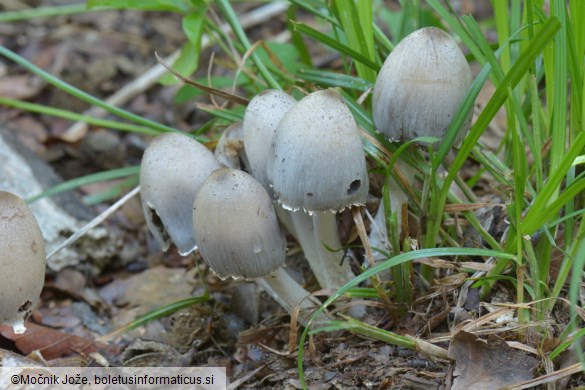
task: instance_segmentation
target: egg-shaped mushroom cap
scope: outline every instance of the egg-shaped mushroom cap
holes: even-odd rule
[[[184,256],[196,248],[192,222],[192,207],[197,189],[212,171],[221,167],[211,151],[192,138],[178,133],[165,133],[155,138],[146,150],[142,158],[140,177],[141,196],[143,209],[148,226],[151,232],[161,244],[163,250],[167,250],[171,241],[176,245],[180,254]]]
[[[323,90],[309,94],[293,106],[285,115],[278,126],[273,139],[272,153],[268,166],[268,175],[273,184],[274,194],[283,207],[290,210],[321,211],[340,211],[347,207],[365,204],[368,192],[368,179],[365,156],[357,125],[351,113],[345,104],[340,94],[333,90]]]
[[[28,317],[38,301],[44,283],[45,271],[45,243],[39,226],[32,212],[24,201],[20,197],[8,192],[0,191],[0,324],[11,325],[16,333],[21,333],[25,332],[24,322]]]
[[[392,141],[406,141],[422,136],[430,136],[442,139],[465,97],[471,84],[472,78],[469,66],[463,54],[453,39],[443,30],[433,27],[426,27],[413,32],[403,39],[394,49],[386,59],[378,75],[373,92],[373,116],[376,129]],[[459,134],[463,136],[471,125],[471,112]]]
[[[244,143],[251,169],[251,173],[267,190],[272,195],[271,183],[267,177],[267,163],[271,149],[272,139],[278,124],[285,114],[297,102],[294,98],[285,92],[277,90],[265,90],[257,95],[251,100],[246,109],[243,121]]]
[[[272,201],[264,187],[250,175],[242,171],[224,168],[213,172],[201,186],[195,197],[193,216],[193,223],[196,234],[197,244],[203,258],[221,278],[251,279],[265,277],[285,264],[286,241],[279,225]]]

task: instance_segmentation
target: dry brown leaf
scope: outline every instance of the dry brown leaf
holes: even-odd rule
[[[538,360],[521,351],[516,350],[508,346],[506,342],[493,336],[486,341],[471,333],[460,331],[452,339],[448,353],[450,358],[455,361],[455,368],[453,374],[455,378],[453,383],[452,390],[481,390],[498,389],[509,385],[528,380],[534,377],[532,372],[538,364]]]

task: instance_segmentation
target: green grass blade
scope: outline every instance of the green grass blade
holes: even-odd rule
[[[49,189],[26,199],[29,204],[41,199],[49,197],[78,188],[85,185],[131,176],[135,176],[139,174],[140,170],[140,166],[132,166],[123,168],[110,170],[84,176],[67,181],[54,186]]]
[[[178,132],[178,130],[168,126],[163,125],[109,104],[71,85],[43,70],[17,54],[0,44],[0,54],[24,67],[31,72],[35,74],[54,86],[75,97],[89,104],[94,105],[122,118],[147,127],[151,128],[160,132]]]
[[[322,18],[330,23],[334,27],[341,27],[339,22],[331,13],[329,7],[325,7],[320,4],[317,6],[312,5],[310,1],[302,0],[290,0],[291,3],[294,4],[308,12],[314,15]]]
[[[574,257],[573,269],[571,279],[569,291],[569,296],[571,304],[570,307],[571,317],[576,318],[577,314],[576,308],[581,306],[580,291],[582,285],[583,271],[585,264],[585,237],[583,237],[577,246],[577,250]],[[581,342],[577,342],[576,347],[577,353],[582,364],[585,365],[585,358]]]
[[[97,205],[97,204],[119,199],[131,189],[139,185],[139,175],[134,175],[120,181],[117,181],[109,185],[104,189],[100,191],[93,193],[87,195],[82,198],[83,203],[89,206]]]
[[[348,317],[346,321],[331,321],[329,326],[316,329],[310,332],[310,334],[314,334],[322,332],[328,332],[342,330],[350,331],[350,332],[387,343],[404,347],[412,350],[416,350],[417,346],[416,342],[411,338],[387,331],[358,320]]]
[[[343,44],[337,40],[303,23],[296,22],[292,22],[294,29],[326,45],[339,52],[348,56],[354,60],[365,65],[376,72],[380,70],[380,65],[370,60],[364,56],[362,54]]]
[[[37,18],[51,17],[98,11],[102,11],[110,9],[106,7],[89,9],[85,4],[75,4],[69,5],[34,8],[0,13],[0,23],[34,19]]]
[[[350,48],[361,54],[370,61],[375,63],[375,55],[373,43],[372,14],[372,2],[368,1],[359,1],[357,7],[354,0],[339,0],[334,3]],[[373,69],[369,68],[364,63],[356,62],[356,70],[358,74],[362,79],[374,82],[376,78],[376,74]]]
[[[152,11],[167,11],[181,13],[188,11],[188,5],[186,1],[166,0],[126,0],[122,1],[116,0],[88,0],[87,4],[89,8],[98,7],[109,7],[119,9],[132,9]]]
[[[566,137],[567,95],[567,51],[565,2],[553,2],[551,5],[551,14],[556,16],[559,20],[562,27],[560,31],[556,36],[554,42],[554,78],[552,82],[555,88],[553,101],[547,103],[552,105],[552,116],[551,131],[552,139],[550,155],[551,175],[555,170],[563,158],[565,153]]]
[[[545,220],[541,214],[544,210],[551,210],[547,205],[552,205],[555,201],[557,191],[559,187],[564,179],[566,174],[571,167],[576,158],[582,151],[585,146],[585,133],[581,133],[577,137],[566,153],[555,170],[549,175],[548,180],[533,202],[524,219],[523,224],[523,229],[527,234],[531,234],[539,229]]]
[[[165,317],[177,311],[194,305],[203,303],[211,299],[207,290],[203,295],[199,297],[192,297],[180,300],[167,305],[162,306],[150,312],[149,312],[112,333],[108,334],[103,338],[111,338],[142,326],[154,320]]]
[[[251,45],[241,25],[237,16],[228,0],[217,0],[217,3],[224,16],[231,27],[234,33],[246,51],[250,50]],[[257,53],[253,52],[251,58],[259,72],[270,88],[278,90],[282,90],[282,86],[277,82],[261,60]]]
[[[103,119],[96,118],[86,115],[78,114],[73,112],[28,102],[0,97],[0,105],[16,108],[28,111],[57,117],[75,121],[83,122],[91,125],[108,128],[121,131],[133,132],[151,135],[156,135],[161,133],[148,127],[139,126],[132,124],[124,123]]]
[[[561,208],[564,207],[578,195],[584,193],[585,189],[585,179],[584,179],[574,181],[574,182],[557,196],[554,201],[544,208],[538,209],[533,206],[530,208],[529,213],[523,222],[523,231],[527,234],[533,234],[550,220],[557,215]]]
[[[364,92],[373,86],[373,83],[364,80],[360,78],[335,72],[322,70],[311,68],[300,68],[297,73],[296,76],[301,79],[306,81],[315,83],[321,86],[330,87],[337,87],[356,90]]]

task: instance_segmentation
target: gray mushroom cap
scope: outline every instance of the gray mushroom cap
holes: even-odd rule
[[[280,122],[274,135],[272,151],[268,165],[268,178],[272,180],[275,196],[284,208],[292,210],[303,209],[308,212],[321,211],[340,211],[347,207],[365,204],[368,192],[368,180],[365,156],[357,125],[351,113],[343,101],[341,95],[333,90],[322,90],[310,94],[298,102],[288,111]]]
[[[242,171],[224,168],[213,172],[201,186],[195,198],[193,213],[193,221],[197,244],[203,258],[218,275],[223,278],[229,277],[251,279],[264,277],[284,265],[286,245],[285,239],[278,222],[271,198],[261,184],[250,175]]]
[[[0,191],[0,324],[11,324],[16,334],[25,332],[24,322],[30,314],[33,307],[38,301],[44,283],[45,271],[45,244],[40,228],[32,212],[23,200],[12,193]]]
[[[272,139],[278,124],[285,114],[297,102],[294,98],[283,91],[273,90],[265,90],[254,97],[248,105],[243,120],[244,143],[250,166],[251,174],[271,193],[271,182],[267,176],[267,163],[271,150]]]
[[[393,50],[383,64],[376,81],[373,94],[373,117],[377,130],[393,141],[406,141],[422,136],[431,136],[441,139],[444,135],[466,95],[471,84],[472,78],[469,66],[463,54],[453,39],[443,30],[431,26],[413,32],[403,39]],[[460,137],[468,130],[471,122],[471,111],[460,133]]]
[[[141,196],[143,209],[148,226],[151,232],[161,244],[162,248],[166,251],[170,245],[171,241],[176,245],[180,254],[185,255],[194,250],[196,246],[192,222],[192,207],[196,192],[201,184],[213,170],[221,168],[211,151],[192,138],[178,133],[165,133],[155,138],[146,150],[142,159],[140,176]]]

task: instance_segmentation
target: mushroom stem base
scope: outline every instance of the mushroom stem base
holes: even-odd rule
[[[298,305],[299,309],[298,320],[303,326],[307,326],[311,313],[321,304],[318,300],[310,295],[310,293],[301,286],[283,269],[280,268],[272,274],[264,278],[255,280],[259,285],[292,316]]]
[[[322,287],[337,289],[349,282],[355,277],[350,267],[349,262],[344,260],[345,253],[342,249],[342,245],[338,233],[336,217],[334,213],[326,212],[315,212],[312,217],[314,233],[314,239],[320,260],[320,266],[326,270],[326,284]],[[362,318],[365,314],[365,306],[361,305],[349,307],[349,314],[355,317]]]

